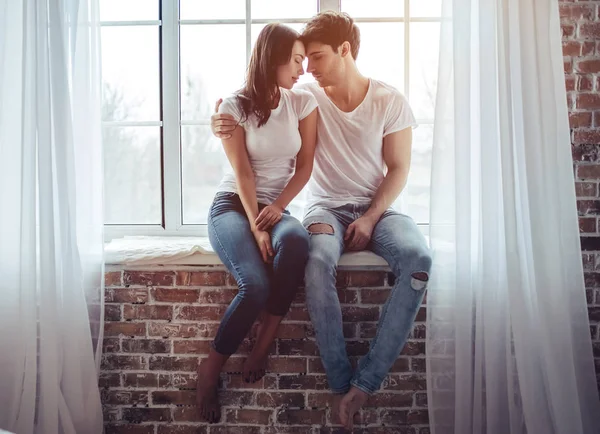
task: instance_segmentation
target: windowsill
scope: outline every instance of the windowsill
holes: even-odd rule
[[[150,266],[208,266],[223,265],[215,253],[209,250],[210,246],[206,237],[180,237],[176,238],[156,237],[147,237],[139,238],[134,237],[114,240],[110,243],[105,244],[106,265],[125,267],[129,266],[133,267]],[[352,252],[343,254],[338,264],[339,267],[363,268],[375,268],[384,269],[388,267],[387,262],[379,256],[368,251]],[[164,240],[165,245],[164,252],[161,252],[161,244]],[[171,239],[177,242],[169,244]]]

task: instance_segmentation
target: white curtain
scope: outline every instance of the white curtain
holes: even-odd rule
[[[600,414],[585,295],[575,196],[557,0],[444,0],[432,173],[431,220],[431,241],[434,252],[434,265],[428,297],[427,365],[429,415],[433,434],[571,434],[600,432]]]
[[[102,433],[102,413],[97,382],[101,341],[103,268],[102,153],[100,131],[100,80],[98,8],[96,0],[0,0],[0,295],[0,428],[20,434],[37,433]]]

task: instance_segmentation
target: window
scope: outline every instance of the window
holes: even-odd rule
[[[305,21],[320,10],[331,9],[348,12],[356,21],[361,31],[361,45],[357,64],[363,74],[385,81],[401,90],[409,99],[420,125],[415,131],[411,173],[407,187],[395,206],[412,215],[418,223],[428,222],[429,180],[441,7],[441,0],[317,0],[305,1],[271,0],[100,0],[102,28],[103,96],[103,129],[105,149],[105,217],[107,237],[138,234],[205,235],[207,213],[220,179],[229,166],[219,140],[210,133],[210,117],[217,99],[228,95],[242,86],[246,67],[254,41],[265,24],[274,21],[283,22],[300,31]],[[304,203],[302,194],[290,207],[293,214],[301,218]],[[310,74],[305,74],[300,81],[312,81]]]

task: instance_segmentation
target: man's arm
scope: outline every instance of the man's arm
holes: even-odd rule
[[[225,113],[222,114],[218,113],[219,108],[223,100],[219,99],[215,105],[215,113],[211,117],[211,130],[213,134],[217,137],[221,139],[228,139],[232,137],[232,134],[238,124],[238,123],[232,115]]]
[[[377,191],[367,212],[348,227],[345,237],[349,250],[363,250],[370,240],[373,229],[383,213],[390,207],[400,194],[406,185],[411,161],[412,135],[412,127],[401,130],[387,135],[383,140],[383,158],[388,170],[385,177]]]

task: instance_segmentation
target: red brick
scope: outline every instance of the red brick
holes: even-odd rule
[[[180,371],[195,372],[198,364],[198,357],[155,356],[151,356],[149,360],[149,370],[172,371]]]
[[[168,305],[124,305],[123,315],[124,319],[143,320],[147,319],[156,320],[171,320],[173,317],[173,307]]]
[[[115,353],[120,352],[120,342],[119,338],[104,338],[103,343],[102,349],[103,353]]]
[[[390,370],[391,373],[401,373],[410,371],[409,366],[409,360],[406,358],[402,357],[397,359]],[[413,359],[416,360],[420,360],[418,359]]]
[[[308,361],[308,369],[309,373],[325,373],[324,367],[320,358],[318,357],[316,358],[309,358]]]
[[[144,405],[148,404],[148,391],[132,390],[110,390],[102,392],[102,399],[103,405],[126,405],[131,406],[140,405]]]
[[[600,144],[600,131],[596,130],[576,130],[574,133],[574,138],[573,142],[576,144]]]
[[[173,420],[176,422],[204,422],[195,406],[191,406],[187,407],[178,407],[174,409],[173,414]],[[223,414],[226,410],[222,410]]]
[[[379,319],[379,307],[368,307],[349,306],[345,307],[342,307],[342,317],[344,322],[376,321]]]
[[[170,337],[181,338],[211,338],[215,336],[219,323],[207,323],[185,324],[162,323],[150,322],[148,326],[148,335],[151,336]]]
[[[579,112],[577,113],[570,113],[569,117],[570,127],[571,129],[578,128],[592,127],[592,112]]]
[[[123,339],[122,344],[122,351],[125,353],[170,353],[171,345],[170,341],[162,339]]]
[[[576,145],[572,146],[572,153],[574,161],[590,162],[600,162],[600,145],[596,144],[583,144],[581,145]]]
[[[412,372],[418,372],[422,373],[426,371],[426,360],[423,358],[412,358],[411,361],[410,366],[411,364],[410,369]]]
[[[600,165],[591,165],[585,164],[587,165],[577,165],[577,177],[581,179],[600,179]]]
[[[396,407],[412,407],[413,396],[412,392],[389,393],[381,392],[374,395],[370,396],[365,405],[365,407],[381,407],[385,408]]]
[[[106,272],[104,276],[105,278],[105,285],[106,287],[111,286],[121,286],[122,284],[122,279],[121,281],[122,273],[119,271],[115,272]]]
[[[227,361],[222,369],[223,372],[232,373],[241,373],[243,370],[243,365],[246,357],[232,356]]]
[[[579,232],[582,233],[593,233],[597,232],[597,219],[592,217],[593,218],[588,218],[580,217],[579,220]]]
[[[370,341],[347,341],[346,344],[347,354],[350,356],[361,356],[366,355],[369,349]]]
[[[406,355],[410,356],[423,355],[425,354],[425,342],[424,342],[407,341],[401,353],[401,355]]]
[[[573,40],[569,40],[571,41],[564,41],[562,42],[562,46],[563,56],[580,56],[582,51],[582,42]]]
[[[337,287],[363,287],[384,286],[384,281],[385,273],[380,271],[366,271],[344,271],[338,272],[337,279]]]
[[[585,270],[593,270],[595,267],[595,256],[596,255],[583,253],[582,256],[582,261],[584,269]]]
[[[210,431],[211,434],[261,434],[261,427],[257,426],[245,426],[241,425],[239,426],[232,426],[234,427],[226,426],[211,426]]]
[[[589,56],[594,54],[596,50],[596,43],[593,41],[585,41],[584,43],[583,41],[582,51],[582,55],[585,56]]]
[[[123,280],[125,285],[155,286],[172,286],[174,282],[175,274],[174,272],[166,271],[159,272],[143,271],[125,271],[123,275]]]
[[[560,14],[561,18],[577,20],[593,20],[595,13],[595,5],[567,4],[559,4]]]
[[[597,188],[597,184],[593,182],[576,182],[576,193],[577,197],[597,197],[598,195]]]
[[[196,401],[196,393],[194,390],[176,391],[164,391],[152,391],[151,395],[152,397],[152,401],[154,405],[195,405]]]
[[[196,271],[194,272],[178,271],[176,277],[176,286],[225,286],[227,273],[221,271]]]
[[[304,357],[289,357],[285,356],[281,357],[274,357],[272,356],[268,358],[267,366],[267,370],[272,373],[307,373],[307,359]]]
[[[260,425],[268,425],[271,423],[271,419],[273,415],[273,410],[236,409],[227,409],[225,415],[225,419],[227,423]]]
[[[333,406],[333,395],[329,392],[309,392],[307,398],[307,406],[313,408],[321,409],[331,407]]]
[[[564,72],[565,74],[572,73],[573,71],[573,61],[570,59],[564,59],[563,62],[563,66]]]
[[[277,412],[277,423],[292,425],[325,425],[325,410],[310,410],[284,409],[281,411]]]
[[[246,383],[243,379],[241,375],[235,374],[228,374],[226,378],[227,390],[240,389],[252,389],[271,390],[277,388],[277,381],[275,376],[267,375],[257,382],[255,383]]]
[[[121,305],[115,304],[105,304],[105,321],[121,321]]]
[[[150,421],[163,422],[171,422],[170,408],[123,408],[123,420],[133,423],[138,423]]]
[[[338,292],[338,298],[341,304],[353,304],[358,303],[358,291],[345,288],[340,288],[342,289],[338,289],[337,294]]]
[[[111,354],[107,354],[102,356],[102,370],[142,370],[147,368],[146,359],[142,356],[130,356]]]
[[[384,410],[381,414],[381,422],[387,426],[407,425],[408,416],[408,410]]]
[[[416,324],[413,329],[412,333],[411,338],[416,339],[425,339],[426,337],[426,326],[422,324]]]
[[[113,336],[118,336],[122,335],[129,336],[146,336],[146,323],[120,322],[106,322],[104,325],[104,335],[108,337]]]
[[[413,374],[389,374],[384,381],[382,387],[383,390],[408,391],[426,390],[426,380],[425,375]]]
[[[308,335],[306,326],[302,324],[292,324],[283,322],[279,327],[277,333],[277,337],[280,339],[300,339],[304,338]]]
[[[579,25],[579,36],[583,38],[596,39],[600,39],[600,22],[592,22],[588,23],[583,23]]]
[[[575,24],[561,23],[562,36],[565,38],[573,37],[575,33]]]
[[[141,425],[131,424],[133,425],[125,424],[109,424],[104,426],[104,433],[107,434],[154,434],[154,425]]]
[[[600,200],[578,200],[577,203],[578,211],[580,215],[595,215],[600,214]]]
[[[254,398],[255,392],[251,391],[240,391],[224,390],[220,392],[219,397],[222,406],[236,407],[234,406],[243,407],[255,404],[254,403]]]
[[[587,59],[585,60],[577,60],[575,66],[575,70],[580,73],[591,74],[595,73],[600,72],[600,59]]]
[[[229,305],[237,294],[239,289],[233,289],[221,288],[219,289],[204,289],[200,291],[200,295],[199,302],[203,304],[220,304]]]
[[[310,321],[310,318],[306,307],[304,306],[302,307],[291,307],[285,317],[288,321]]]
[[[120,385],[120,374],[118,373],[111,373],[101,372],[99,376],[99,387],[104,388],[115,387],[119,387]]]
[[[159,374],[151,373],[125,373],[123,377],[123,386],[126,387],[144,388],[149,387],[158,387],[158,378]]]
[[[181,373],[175,372],[170,374],[160,374],[158,379],[159,383],[159,387],[164,388],[196,389],[197,375],[196,373]]]
[[[303,393],[293,392],[264,392],[258,391],[256,397],[256,404],[261,407],[277,407],[282,406],[301,407],[305,407],[305,398]]]
[[[110,302],[119,303],[144,303],[149,301],[147,288],[107,288],[105,292],[105,302],[110,303]]]
[[[178,306],[175,310],[175,318],[178,320],[209,321],[220,321],[222,318],[227,306],[221,305],[217,305],[213,306]]]
[[[325,375],[280,375],[278,388],[281,390],[327,390],[327,381]]]
[[[566,90],[567,92],[575,90],[576,84],[576,80],[574,76],[570,75],[565,77],[565,82]]]
[[[594,86],[594,81],[593,77],[585,75],[579,75],[578,78],[577,85],[577,89],[575,90],[582,92],[588,92],[593,90]]]
[[[360,294],[362,304],[384,304],[389,296],[390,289],[361,289]]]
[[[159,302],[182,303],[193,303],[198,301],[199,297],[199,291],[195,289],[167,288],[154,288],[150,291],[154,301]]]
[[[313,356],[317,356],[319,355],[317,346],[315,341],[306,339],[295,339],[293,340],[279,340],[278,343],[277,351],[279,355]]]
[[[576,100],[575,109],[586,109],[590,110],[596,109],[600,109],[600,95],[592,93],[581,93],[576,96]]]
[[[212,340],[177,340],[173,342],[173,353],[177,354],[180,353],[206,354],[210,351]]]

